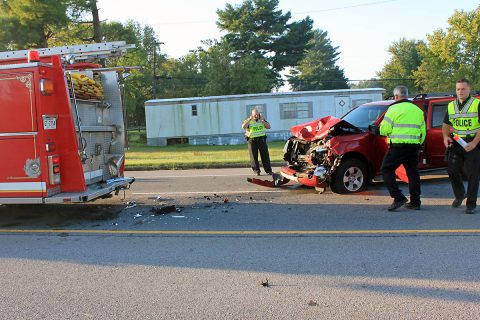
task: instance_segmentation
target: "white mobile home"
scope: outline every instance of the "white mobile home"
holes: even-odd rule
[[[356,89],[269,93],[203,97],[168,99],[159,99],[146,101],[145,106],[148,145],[159,146],[179,142],[187,142],[191,144],[239,144],[244,142],[241,125],[243,120],[249,116],[252,108],[257,108],[271,124],[271,128],[268,132],[269,140],[284,140],[290,136],[289,127],[330,115],[340,117],[352,108],[364,103],[381,100],[385,90],[380,88],[371,89]]]

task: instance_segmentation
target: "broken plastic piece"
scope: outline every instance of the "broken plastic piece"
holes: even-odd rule
[[[128,209],[136,207],[137,205],[135,201],[129,201],[125,204],[128,206],[124,209]]]
[[[263,180],[255,178],[247,178],[247,181],[251,183],[266,187],[270,187],[271,188],[275,187],[274,183],[273,181]]]

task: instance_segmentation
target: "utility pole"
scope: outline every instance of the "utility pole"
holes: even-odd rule
[[[157,46],[159,49],[159,53],[160,51],[160,45],[165,44],[162,42],[154,42],[153,62],[153,91],[152,89],[153,95],[153,99],[156,99],[156,89],[157,83],[156,66],[156,52]]]

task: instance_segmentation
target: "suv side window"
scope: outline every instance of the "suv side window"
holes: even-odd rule
[[[442,126],[445,115],[447,111],[448,103],[449,102],[443,102],[439,103],[433,103],[432,106],[432,128],[437,128]]]

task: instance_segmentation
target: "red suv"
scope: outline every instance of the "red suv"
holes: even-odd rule
[[[286,143],[284,149],[284,159],[288,162],[287,166],[282,167],[280,174],[274,174],[274,182],[276,186],[292,181],[316,188],[321,192],[329,185],[333,192],[345,194],[359,192],[365,189],[375,176],[380,175],[381,164],[388,147],[386,137],[380,136],[378,128],[388,107],[395,101],[387,100],[360,105],[339,119],[330,116],[290,128],[293,135]],[[452,95],[444,94],[421,94],[410,100],[424,111],[427,128],[427,136],[420,156],[419,169],[423,171],[446,168],[445,151],[442,136],[442,125],[448,103],[456,98]]]

